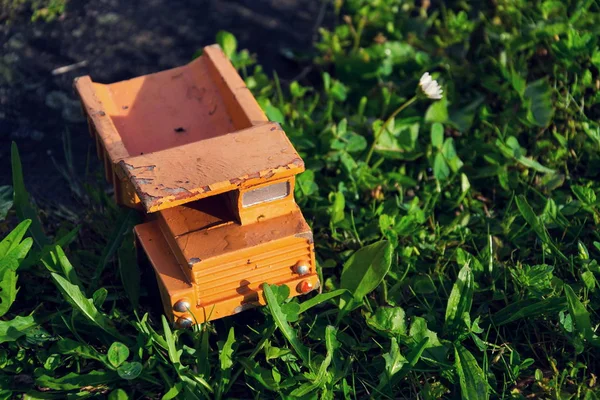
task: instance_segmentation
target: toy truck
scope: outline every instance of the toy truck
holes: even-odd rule
[[[218,45],[204,47],[201,57],[184,66],[111,84],[95,83],[87,76],[77,78],[74,83],[88,121],[90,133],[96,141],[98,156],[103,162],[107,179],[114,187],[117,204],[145,211],[146,222],[134,227],[137,245],[147,255],[156,275],[165,312],[180,328],[227,316],[264,304],[261,286],[265,283],[289,286],[292,297],[318,288],[312,233],[294,199],[295,175],[304,171],[304,163],[279,125],[269,121],[235,69]]]

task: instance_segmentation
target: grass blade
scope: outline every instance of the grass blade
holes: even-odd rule
[[[132,230],[138,219],[138,213],[134,210],[129,209],[124,211],[120,216],[115,228],[110,237],[110,241],[104,249],[100,260],[95,269],[90,288],[91,292],[96,289],[101,276],[108,262],[112,257],[120,246],[127,234]]]
[[[57,245],[55,249],[55,254],[57,262],[60,266],[64,275],[69,281],[71,283],[78,286],[78,287],[82,288],[82,284],[78,277],[76,272],[72,265],[66,256],[62,248]]]
[[[52,258],[52,252],[55,251],[56,246],[60,246],[61,248],[65,248],[76,238],[80,228],[76,227],[61,237],[52,244],[44,246],[41,250],[34,251],[26,258],[20,268],[26,270],[37,264],[41,262],[50,265],[55,261]]]
[[[567,301],[563,298],[555,297],[538,301],[526,300],[522,300],[511,304],[495,313],[492,318],[494,325],[501,326],[525,318],[532,319],[542,315],[548,315],[557,314],[561,311],[565,310],[567,306]]]
[[[334,326],[328,325],[325,331],[326,355],[320,366],[312,383],[304,384],[292,392],[290,396],[298,397],[302,397],[325,385],[328,377],[328,368],[332,361],[334,351],[339,345],[336,338],[337,330]]]
[[[139,305],[140,289],[140,270],[138,265],[134,243],[133,233],[132,231],[126,235],[118,251],[118,262],[120,278],[128,298],[134,310],[137,310]]]
[[[167,349],[170,361],[178,368],[180,364],[180,354],[177,350],[175,343],[175,339],[171,330],[168,322],[165,316],[162,314],[162,321],[165,339],[167,345]]]
[[[38,212],[31,202],[27,191],[25,187],[21,162],[17,145],[13,141],[11,149],[12,174],[14,193],[14,204],[18,218],[22,221],[31,220],[31,224],[29,228],[31,234],[37,246],[41,249],[50,243],[50,241],[45,234],[38,216]]]

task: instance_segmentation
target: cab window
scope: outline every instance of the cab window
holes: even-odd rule
[[[290,192],[290,185],[288,181],[273,184],[244,192],[242,198],[242,207],[248,207],[284,198],[288,196]]]

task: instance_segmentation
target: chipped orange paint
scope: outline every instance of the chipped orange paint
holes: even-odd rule
[[[304,170],[304,163],[279,125],[269,121],[235,69],[217,45],[203,48],[203,55],[185,66],[112,84],[95,83],[87,76],[76,79],[74,85],[78,93],[109,182],[114,185],[116,203],[146,211],[149,222],[134,227],[138,245],[146,253],[156,273],[166,314],[174,321],[191,320],[196,323],[224,317],[264,303],[261,287],[263,283],[288,285],[292,297],[319,287],[312,233],[294,199],[295,176]],[[175,304],[190,306],[185,311]]]
[[[152,212],[197,200],[217,194],[251,186],[270,180],[294,176],[304,170],[303,162],[278,124],[269,122],[239,131],[213,137],[186,145],[121,160],[118,165],[132,183],[146,211]]]

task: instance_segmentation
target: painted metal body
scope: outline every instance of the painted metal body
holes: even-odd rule
[[[76,79],[74,85],[79,95],[108,180],[114,185],[116,202],[146,212],[147,222],[135,227],[137,243],[147,256],[155,270],[166,314],[182,327],[230,315],[264,303],[261,287],[263,283],[289,285],[292,297],[318,288],[312,233],[294,199],[295,176],[304,170],[304,163],[279,125],[268,120],[237,72],[218,46],[204,47],[202,56],[185,66],[112,84],[96,84],[87,76]]]

